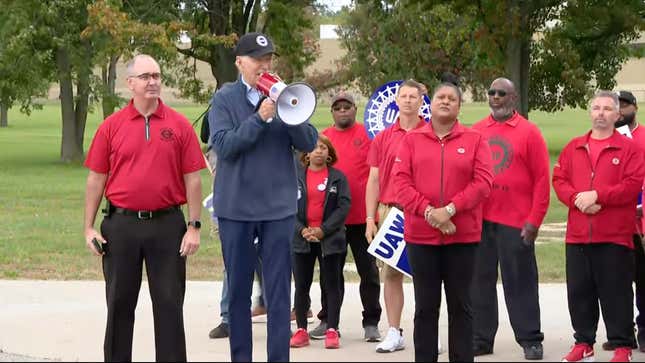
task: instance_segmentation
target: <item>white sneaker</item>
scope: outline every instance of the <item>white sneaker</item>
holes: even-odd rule
[[[398,329],[393,327],[390,327],[385,338],[382,342],[378,344],[376,348],[376,352],[381,353],[388,353],[397,351],[402,350],[405,348],[404,340],[402,334],[402,329]]]

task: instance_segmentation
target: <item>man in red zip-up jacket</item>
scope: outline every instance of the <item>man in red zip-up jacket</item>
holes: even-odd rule
[[[592,357],[599,315],[598,302],[601,306],[609,343],[616,347],[612,361],[629,361],[631,357],[631,346],[633,338],[633,298],[632,283],[634,271],[633,245],[632,240],[634,212],[645,174],[643,167],[643,156],[637,145],[613,129],[619,117],[619,103],[617,95],[613,92],[601,91],[593,99],[591,105],[592,130],[584,136],[575,138],[564,148],[554,169],[553,184],[559,200],[569,208],[566,238],[566,265],[568,305],[574,331],[575,345],[563,361],[578,361]]]
[[[541,331],[537,268],[534,243],[540,225],[548,209],[550,189],[549,178],[549,156],[545,141],[538,127],[528,121],[515,110],[517,94],[513,83],[504,77],[493,81],[488,92],[491,114],[472,126],[487,138],[492,154],[495,178],[491,195],[484,204],[484,218],[482,240],[477,252],[472,295],[473,311],[474,348],[475,356],[492,354],[498,323],[497,283],[498,277],[498,260],[501,272],[506,304],[516,341],[523,347],[525,358],[531,360],[543,359],[542,343],[544,336]]]
[[[430,123],[420,128],[409,132],[403,139],[399,148],[393,172],[395,185],[398,191],[397,200],[404,208],[404,238],[412,271],[415,295],[414,339],[415,361],[436,361],[438,357],[437,346],[431,343],[437,340],[442,280],[445,287],[448,307],[450,336],[449,343],[449,361],[473,361],[473,334],[470,290],[477,246],[481,238],[482,222],[482,203],[490,193],[493,180],[490,149],[484,137],[479,132],[460,125],[457,119],[461,103],[461,91],[453,84],[442,83],[436,89],[431,102],[432,118]]]

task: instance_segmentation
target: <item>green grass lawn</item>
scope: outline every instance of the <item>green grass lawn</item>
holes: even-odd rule
[[[10,111],[9,128],[0,129],[0,216],[3,226],[0,230],[0,278],[41,279],[101,279],[100,261],[88,253],[84,246],[83,235],[83,202],[87,170],[80,165],[70,165],[59,162],[61,130],[60,111],[58,104],[51,103],[28,117],[14,110]],[[531,113],[531,119],[538,124],[545,136],[553,160],[571,136],[583,134],[590,124],[585,110],[569,110],[552,114],[537,112]],[[214,279],[220,276],[222,264],[219,243],[209,236],[209,221],[204,212],[205,227],[202,231],[202,245],[198,254],[189,259],[188,279]],[[542,281],[562,281],[564,264],[563,249],[561,245],[552,244],[537,247]],[[465,124],[471,124],[488,114],[488,107],[483,104],[469,104],[463,106],[460,118]],[[328,105],[321,105],[315,114],[312,122],[320,130],[332,124]],[[566,211],[552,194],[552,201],[546,222],[558,222],[566,220]],[[97,127],[101,120],[99,113],[89,114],[86,132],[85,147],[86,151]],[[179,105],[178,110],[193,120],[203,111],[204,107]],[[211,182],[208,172],[203,171],[204,196],[210,192]],[[363,117],[360,109],[358,115],[359,119]]]

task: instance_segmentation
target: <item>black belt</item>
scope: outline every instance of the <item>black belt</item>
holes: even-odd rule
[[[141,220],[147,220],[160,217],[164,215],[172,213],[180,210],[180,206],[173,206],[168,208],[151,211],[145,210],[141,210],[137,211],[118,207],[113,207],[111,212],[115,213],[128,216],[134,216]]]

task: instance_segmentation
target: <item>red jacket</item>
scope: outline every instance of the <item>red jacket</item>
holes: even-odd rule
[[[441,141],[436,135],[430,123],[409,133],[403,138],[393,172],[395,185],[398,191],[397,201],[404,207],[405,220],[404,229],[404,237],[407,243],[438,245],[457,243],[477,243],[481,240],[482,218],[482,203],[490,193],[493,179],[490,149],[485,139],[479,132],[465,127],[457,122],[449,134]],[[424,212],[427,206],[441,207],[453,202],[457,211],[452,221],[456,226],[456,233],[446,237],[437,229],[430,226],[424,219]]]
[[[592,167],[588,149],[590,132],[583,136],[575,138],[564,148],[554,168],[553,177],[553,185],[559,200],[569,208],[566,238],[566,242],[574,244],[587,243],[605,243],[609,242],[633,248],[632,237],[634,226],[634,211],[636,207],[637,197],[642,187],[645,174],[643,167],[643,156],[637,145],[630,140],[616,132],[608,139],[609,145],[600,152],[596,166]],[[576,208],[574,203],[577,193],[594,189],[598,194],[597,202],[602,208],[596,215],[590,215],[583,213]]]

